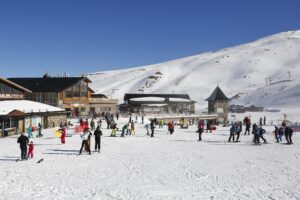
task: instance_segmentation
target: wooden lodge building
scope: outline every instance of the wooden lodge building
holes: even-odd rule
[[[9,80],[19,85],[32,91],[32,93],[28,93],[25,95],[25,99],[39,102],[58,107],[62,108],[66,110],[69,116],[77,117],[80,116],[85,116],[89,115],[93,113],[111,112],[112,113],[116,112],[117,104],[117,100],[113,99],[108,99],[106,96],[93,94],[95,92],[88,85],[92,82],[86,77],[51,77],[46,74],[41,78],[9,78]]]
[[[124,97],[124,103],[119,106],[120,111],[127,112],[145,114],[195,114],[195,101],[191,100],[188,94],[134,94],[126,93]]]
[[[60,122],[64,122],[66,119],[66,113],[63,109],[36,102],[24,100],[26,95],[32,94],[32,91],[4,78],[0,78],[0,137],[14,134],[24,132],[29,126],[34,128],[38,126],[38,123],[41,123],[44,128],[51,126],[58,126]]]

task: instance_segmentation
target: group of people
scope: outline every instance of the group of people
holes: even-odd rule
[[[95,152],[99,152],[100,154],[101,144],[101,140],[102,132],[99,125],[97,127],[93,135],[92,133],[88,127],[84,129],[84,130],[80,135],[80,136],[82,140],[81,147],[79,151],[79,154],[82,154],[83,149],[91,155],[91,136],[94,135],[95,139]]]

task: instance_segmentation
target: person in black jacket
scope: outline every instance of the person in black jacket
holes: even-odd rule
[[[19,138],[18,137],[17,143],[21,144],[20,145],[21,153],[21,160],[27,160],[27,146],[29,142],[29,141],[28,137],[24,135],[24,134],[23,132]]]
[[[154,134],[155,124],[154,120],[151,120],[150,126],[151,130],[151,137],[154,137]]]
[[[198,130],[197,130],[199,138],[198,142],[199,141],[202,141],[202,136],[203,130],[202,126],[198,126]]]
[[[95,151],[99,150],[97,151],[100,153],[101,144],[101,140],[102,132],[100,129],[100,125],[99,127],[98,125],[94,133],[95,139]]]
[[[292,140],[293,130],[293,129],[287,126],[286,125],[284,121],[282,124],[283,132],[284,132],[287,143],[288,144],[293,144]]]

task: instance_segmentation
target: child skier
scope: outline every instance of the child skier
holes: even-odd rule
[[[29,146],[28,152],[28,156],[26,157],[30,158],[33,158],[33,155],[34,145],[32,140],[28,146]]]

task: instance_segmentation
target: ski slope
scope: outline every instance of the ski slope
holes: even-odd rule
[[[207,107],[205,100],[211,93],[218,84],[229,98],[239,93],[241,98],[235,101],[236,104],[251,105],[278,108],[292,107],[299,105],[297,101],[300,97],[299,89],[300,85],[300,30],[280,33],[263,38],[253,42],[213,52],[209,52],[158,64],[120,70],[89,73],[87,75],[92,81],[91,87],[98,93],[103,93],[112,97],[118,98],[122,101],[125,93],[188,93],[193,100],[197,101],[197,106],[199,109]]]
[[[269,131],[265,137],[270,143],[255,147],[251,142],[252,136],[241,135],[241,143],[228,143],[228,128],[219,127],[215,133],[203,133],[203,142],[197,142],[196,126],[192,126],[188,129],[180,129],[176,126],[174,135],[167,134],[167,128],[156,128],[155,138],[150,138],[139,121],[137,125],[137,134],[123,138],[117,137],[109,137],[111,131],[103,128],[102,146],[101,153],[95,153],[91,155],[85,154],[78,156],[81,140],[77,134],[66,138],[66,145],[60,145],[60,139],[54,137],[53,130],[44,131],[44,138],[33,138],[35,145],[34,156],[33,160],[15,162],[19,157],[20,151],[17,143],[17,135],[0,139],[0,194],[1,200],[63,200],[67,199],[78,200],[110,200],[114,199],[123,200],[173,200],[226,199],[234,200],[283,199],[295,200],[300,198],[300,149],[300,136],[298,132],[294,136],[294,145],[289,145],[274,143],[274,139],[270,131],[274,127],[266,127]],[[118,127],[122,126],[128,119],[122,117],[118,123]],[[45,160],[39,164],[35,163],[41,158]]]

